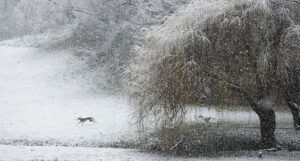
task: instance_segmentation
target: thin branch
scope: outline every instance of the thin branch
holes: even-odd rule
[[[271,3],[273,3],[275,5],[291,5],[300,4],[300,0],[282,0],[284,1],[274,2],[276,1],[271,1]]]
[[[207,76],[218,81],[219,82],[223,82],[225,85],[226,86],[232,90],[236,91],[242,94],[247,100],[253,109],[254,111],[258,107],[256,102],[254,98],[244,89],[240,86],[235,84],[236,83],[231,82],[218,78],[219,77],[215,74],[207,72],[205,72]]]
[[[76,8],[72,6],[70,7],[60,3],[58,3],[52,0],[47,0],[50,2],[56,5],[61,6],[65,8],[69,8],[75,11],[87,14],[93,16],[95,16],[95,14],[89,12],[84,9]]]
[[[104,2],[101,4],[105,4],[111,1],[112,0],[108,0]]]
[[[288,102],[288,105],[298,110],[300,110],[300,107],[294,102],[290,102],[292,101]]]
[[[178,144],[179,146],[183,141],[183,136],[179,141],[174,144],[176,145],[173,145],[170,149],[170,151],[173,151],[177,146],[178,148]]]
[[[132,0],[126,0],[128,1],[122,4],[119,5],[125,5],[134,6],[138,6],[134,4],[133,5]]]

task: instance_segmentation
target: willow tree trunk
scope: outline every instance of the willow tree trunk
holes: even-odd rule
[[[300,130],[300,105],[297,104],[292,102],[288,102],[287,104],[290,109],[293,116],[293,121],[295,129],[296,130]]]
[[[269,148],[276,147],[276,143],[275,132],[276,126],[275,113],[273,109],[269,108],[260,107],[256,105],[257,106],[253,108],[257,115],[258,115],[260,122],[261,140],[261,147],[264,148]]]

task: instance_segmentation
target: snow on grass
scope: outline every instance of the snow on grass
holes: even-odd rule
[[[225,157],[185,157],[163,156],[155,154],[141,152],[137,150],[133,149],[130,150],[126,149],[102,148],[92,148],[76,147],[78,148],[70,147],[57,147],[53,146],[49,147],[41,147],[37,146],[33,147],[29,146],[6,146],[0,145],[0,160],[14,160],[23,161],[21,160],[51,161],[55,160],[62,161],[77,161],[81,160],[88,161],[213,161],[217,160],[230,161],[274,161],[295,160],[299,159],[300,152],[287,152],[285,151],[276,153],[270,152],[263,152],[262,158],[258,158],[258,151],[248,152],[241,152],[229,155]]]
[[[135,128],[128,119],[131,113],[130,107],[125,99],[111,96],[106,96],[94,90],[95,88],[89,79],[93,73],[89,71],[83,71],[85,63],[84,60],[71,54],[67,51],[59,51],[51,53],[47,53],[39,49],[31,48],[0,46],[0,111],[0,138],[1,142],[17,140],[39,140],[43,142],[54,140],[53,142],[65,142],[69,145],[78,144],[87,141],[91,142],[96,140],[103,143],[109,143],[122,140],[133,139],[135,135]],[[83,125],[78,125],[77,117],[94,117],[97,123],[87,123]]]
[[[244,126],[250,126],[254,125],[259,126],[259,119],[256,113],[249,107],[238,107],[239,110],[223,109],[219,109],[215,107],[205,107],[193,106],[189,106],[188,109],[189,109],[186,115],[187,117],[187,121],[190,122],[205,122],[203,118],[210,118],[212,119],[208,122],[231,122],[237,124],[244,124]],[[287,110],[281,109],[280,111],[279,109],[274,111],[276,111],[276,119],[277,127],[288,126],[286,125],[288,122],[289,128],[294,128],[291,126],[293,126],[292,122],[293,122],[291,113]]]
[[[181,158],[144,153],[134,150],[117,149],[107,148],[90,148],[93,147],[127,147],[120,145],[123,142],[135,142],[137,137],[135,126],[130,118],[132,111],[130,106],[125,99],[100,93],[91,79],[95,79],[95,72],[86,70],[86,60],[65,50],[51,52],[33,48],[0,46],[0,141],[0,160],[73,160],[138,161],[142,160],[149,161],[160,161],[172,160],[176,161],[209,160],[257,160],[255,150],[252,155],[244,154],[240,157],[202,158]],[[292,160],[295,158],[299,158],[299,154],[296,152],[281,156],[269,155],[261,160]],[[76,117],[85,117],[89,116],[94,117],[97,123],[87,123],[83,125],[79,125]],[[73,146],[71,147],[61,147],[63,146]]]

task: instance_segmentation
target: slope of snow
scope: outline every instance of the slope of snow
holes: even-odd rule
[[[27,35],[20,37],[15,38],[6,40],[0,42],[0,46],[4,46],[21,47],[41,47],[41,46],[45,47],[50,46],[54,43],[60,42],[58,43],[64,43],[65,40],[71,36],[73,29],[77,26],[75,25],[68,25],[63,27],[58,30],[46,31],[48,32],[34,34],[32,35]]]
[[[130,107],[125,99],[100,94],[94,90],[94,85],[90,83],[89,78],[93,73],[89,71],[83,71],[85,64],[84,59],[74,56],[67,51],[62,51],[50,53],[34,48],[19,48],[4,46],[0,46],[0,121],[0,141],[6,143],[15,140],[39,140],[43,142],[54,140],[57,142],[66,142],[69,144],[75,144],[86,141],[95,142],[96,140],[103,143],[135,138],[135,128],[128,119],[131,112]],[[83,125],[78,125],[76,117],[85,117],[90,116],[94,117],[97,123],[87,123]]]

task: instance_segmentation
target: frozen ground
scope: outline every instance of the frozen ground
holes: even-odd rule
[[[88,71],[82,71],[85,65],[84,60],[74,56],[66,51],[47,53],[38,49],[30,48],[20,48],[4,46],[0,46],[0,121],[0,139],[2,143],[8,144],[12,143],[29,145],[36,141],[41,144],[49,144],[80,145],[85,144],[85,146],[109,143],[126,139],[129,140],[134,137],[135,127],[131,125],[129,118],[130,113],[130,108],[124,99],[115,97],[102,95],[97,92],[89,80],[93,73],[88,73]],[[88,123],[83,125],[78,125],[76,117],[84,117],[91,116],[95,118],[98,123]]]
[[[262,158],[258,158],[258,151],[246,152],[241,152],[238,154],[229,154],[228,156],[218,157],[191,157],[187,158],[183,157],[165,156],[154,154],[141,152],[132,148],[131,150],[125,149],[101,148],[68,147],[57,147],[49,146],[45,147],[33,146],[35,147],[27,146],[0,146],[0,160],[20,160],[20,158],[23,160],[48,161],[52,161],[56,160],[63,161],[77,161],[81,160],[88,161],[215,161],[219,160],[226,161],[284,161],[299,160],[299,153],[295,152],[289,152],[287,156],[287,152],[283,151],[275,153],[273,152],[264,152]]]

